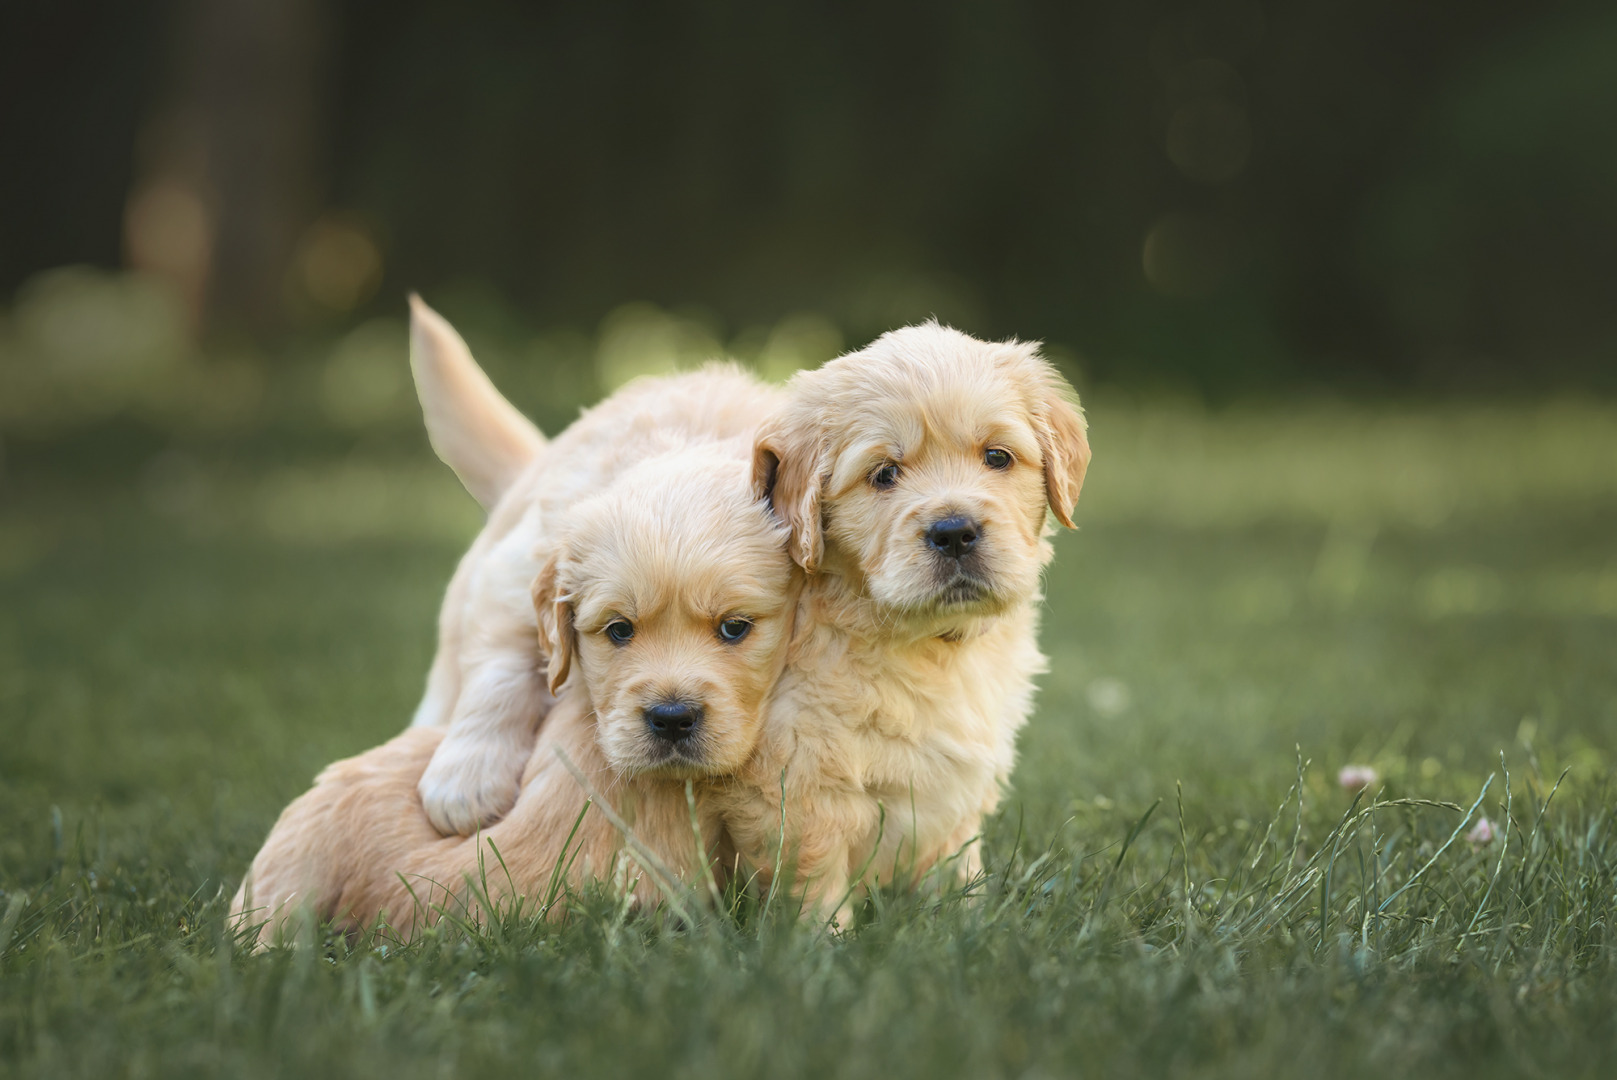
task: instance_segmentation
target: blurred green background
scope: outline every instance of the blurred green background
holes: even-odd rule
[[[1366,755],[1412,723],[1421,687],[1500,677],[1467,636],[1484,624],[1520,656],[1561,640],[1609,642],[1613,614],[1617,356],[1617,10],[1602,4],[1191,3],[623,4],[75,0],[0,13],[0,327],[0,565],[5,775],[20,785],[82,766],[125,774],[133,749],[112,750],[99,702],[139,708],[177,658],[157,628],[172,619],[210,647],[254,648],[240,692],[335,725],[314,744],[270,724],[260,736],[299,758],[256,774],[273,788],[251,804],[252,830],[323,761],[374,742],[406,716],[432,644],[431,608],[478,515],[427,450],[405,360],[404,294],[416,287],[460,326],[499,386],[549,432],[635,374],[733,355],[775,379],[933,313],[979,335],[1037,337],[1085,394],[1098,455],[1078,519],[1051,579],[1049,700],[1115,718],[1143,705],[1156,668],[1189,662],[1281,709],[1250,730],[1276,735],[1281,775],[1303,734],[1257,641],[1277,632],[1368,698],[1319,734]],[[1608,680],[1573,664],[1565,687],[1520,668],[1486,739],[1455,720],[1447,738],[1479,769],[1544,695],[1588,695],[1569,729],[1592,754],[1613,749]],[[371,634],[375,668],[347,683],[328,670],[301,704],[273,672],[341,654],[288,621]],[[86,672],[118,655],[134,681],[75,682],[81,727],[39,681],[57,663]],[[1049,761],[1118,762],[1107,723]],[[1124,639],[1094,622],[1111,605],[1151,632],[1101,663]],[[1347,623],[1372,618],[1376,647],[1354,664]],[[1164,731],[1195,732],[1178,708],[1153,711]],[[1369,673],[1402,663],[1409,685],[1384,685]],[[1244,631],[1183,642],[1227,618]],[[70,753],[70,729],[96,753]]]
[[[1185,3],[679,4],[256,0],[69,0],[7,7],[0,17],[0,299],[0,438],[14,449],[123,416],[159,428],[181,421],[237,431],[265,422],[267,389],[296,361],[327,366],[306,399],[349,430],[380,420],[407,394],[395,367],[405,291],[418,288],[464,328],[507,379],[530,379],[541,418],[554,423],[640,366],[727,352],[783,373],[932,313],[978,335],[1045,339],[1078,381],[1225,400],[1321,387],[1353,393],[1508,393],[1617,387],[1617,140],[1617,13],[1606,3]]]
[[[105,768],[134,785],[135,743],[121,747],[100,717],[176,691],[174,648],[251,648],[240,691],[266,706],[257,755],[295,754],[279,766],[248,770],[271,786],[240,807],[255,831],[322,761],[373,743],[406,717],[433,642],[431,607],[478,522],[475,508],[429,455],[406,365],[404,294],[418,288],[463,330],[500,388],[550,432],[636,374],[734,355],[771,379],[932,314],[981,335],[1046,340],[1085,397],[1098,449],[1079,517],[1051,576],[1048,691],[1055,715],[1029,731],[1036,742],[1074,729],[1070,706],[1100,725],[1049,762],[1090,762],[1112,777],[1112,718],[1188,738],[1195,762],[1240,746],[1231,722],[1194,739],[1181,708],[1140,710],[1166,665],[1195,666],[1279,711],[1250,723],[1284,776],[1325,682],[1284,708],[1281,671],[1263,673],[1272,632],[1346,681],[1365,710],[1315,733],[1340,751],[1371,752],[1417,720],[1424,688],[1501,677],[1471,644],[1477,625],[1512,655],[1609,640],[1617,604],[1617,8],[1596,4],[1209,3],[599,4],[77,0],[0,12],[0,717],[11,746],[0,770],[41,814],[49,799],[95,796],[42,778]],[[1587,695],[1568,724],[1590,753],[1613,750],[1608,680],[1573,664],[1565,686],[1516,667],[1492,730],[1444,725],[1446,744],[1480,769],[1541,698]],[[305,701],[283,699],[301,666],[362,648],[375,652],[362,677],[326,669]],[[1346,622],[1371,618],[1378,644],[1356,662]],[[54,664],[78,687],[70,709],[39,683]],[[85,673],[123,656],[128,675],[93,691]],[[293,712],[332,726],[321,740],[280,727]],[[345,627],[341,648],[286,621]],[[1132,639],[1093,620],[1126,608]],[[1401,688],[1378,682],[1379,664],[1406,665]],[[200,732],[238,713],[214,700]],[[1167,757],[1140,774],[1141,792],[1166,775]],[[1061,805],[1052,773],[1039,805]]]
[[[1617,1046],[1611,769],[1617,741],[1617,7],[1607,4],[1321,2],[808,4],[61,0],[0,6],[0,1075],[452,1075],[457,1067],[593,1075],[946,1075],[1284,1075],[1605,1076]],[[549,433],[633,375],[730,355],[777,379],[929,314],[982,336],[1038,338],[1084,394],[1097,456],[1047,582],[1042,641],[1052,659],[1004,810],[988,826],[989,865],[1060,872],[1049,921],[1018,904],[896,908],[835,948],[807,934],[779,959],[773,940],[589,931],[588,919],[498,956],[463,948],[334,961],[232,956],[222,909],[275,815],[326,764],[396,733],[419,700],[443,588],[482,517],[427,446],[407,367],[404,296],[414,288],[451,318],[507,395]],[[1479,810],[1511,837],[1455,843],[1377,949],[1349,950],[1366,891],[1409,876],[1459,818],[1432,803],[1352,846],[1354,872],[1285,919],[1229,936],[1216,886],[1240,878],[1306,759],[1291,846],[1316,856],[1353,799],[1337,770],[1374,768],[1369,798],[1470,801],[1499,772]],[[1117,844],[1141,821],[1104,935],[1087,937]],[[1526,813],[1565,775],[1542,836]]]

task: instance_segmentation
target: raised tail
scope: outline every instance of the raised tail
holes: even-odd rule
[[[545,444],[544,435],[500,394],[474,360],[465,342],[448,322],[412,292],[411,297],[411,366],[429,438],[437,455],[454,471],[468,491],[487,511],[491,509]]]

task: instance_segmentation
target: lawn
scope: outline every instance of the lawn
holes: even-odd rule
[[[1296,403],[1219,410],[1098,395],[1090,403],[1096,457],[1077,517],[1050,572],[1043,638],[1052,662],[1004,811],[989,827],[988,876],[970,898],[881,895],[839,940],[748,904],[688,926],[623,916],[606,889],[582,896],[564,926],[512,919],[474,934],[451,929],[402,950],[327,946],[244,955],[223,930],[224,905],[275,815],[329,761],[381,742],[409,719],[430,657],[436,602],[479,515],[417,439],[247,448],[216,438],[169,446],[134,434],[14,456],[0,480],[0,1076],[440,1076],[463,1072],[677,1076],[1609,1076],[1617,1046],[1617,407],[1564,400],[1517,408]],[[1356,797],[1337,781],[1343,765],[1373,766],[1379,779]]]

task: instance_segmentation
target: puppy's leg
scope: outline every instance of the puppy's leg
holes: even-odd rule
[[[970,885],[980,874],[982,869],[981,852],[982,817],[970,817],[958,824],[937,854],[938,858],[950,861],[955,878],[961,886]],[[938,877],[937,885],[942,888],[948,869],[944,867],[944,874]]]
[[[432,824],[444,835],[469,835],[503,815],[517,799],[521,774],[537,727],[551,703],[535,646],[532,651],[502,650],[486,657],[466,672],[449,731],[420,780],[419,793]]]
[[[837,815],[807,813],[804,817],[796,861],[797,879],[803,885],[804,912],[830,929],[848,930],[852,927],[855,908],[851,841]]]
[[[452,655],[440,646],[429,672],[424,695],[412,717],[410,727],[446,727],[451,719],[458,688],[458,667]]]
[[[847,930],[852,928],[855,915],[855,888],[851,880],[849,872],[840,867],[826,869],[810,879],[805,895],[806,909],[820,920],[827,930]]]
[[[446,591],[439,615],[437,650],[430,670],[424,695],[411,721],[411,727],[448,727],[452,719],[461,681],[463,623],[467,615],[466,609],[470,584],[492,545],[492,531],[485,529],[461,559]]]
[[[548,693],[531,588],[539,564],[532,539],[538,533],[537,508],[522,525],[494,544],[469,576],[458,650],[460,683],[446,737],[420,780],[419,792],[430,821],[444,835],[469,835],[506,812],[516,800],[522,768],[528,759],[537,726],[554,700]]]

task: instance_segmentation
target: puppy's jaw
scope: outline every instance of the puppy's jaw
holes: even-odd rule
[[[924,631],[927,636],[945,635],[973,621],[1001,617],[1028,601],[1032,597],[996,589],[993,584],[964,571],[956,569],[932,578],[935,584],[919,583],[902,591],[898,597],[874,596],[895,624],[902,624],[913,632]]]
[[[996,594],[991,583],[962,566],[949,567],[939,564],[938,569],[939,586],[932,603],[941,611],[956,609],[979,609],[986,606],[991,607],[1002,601]]]

